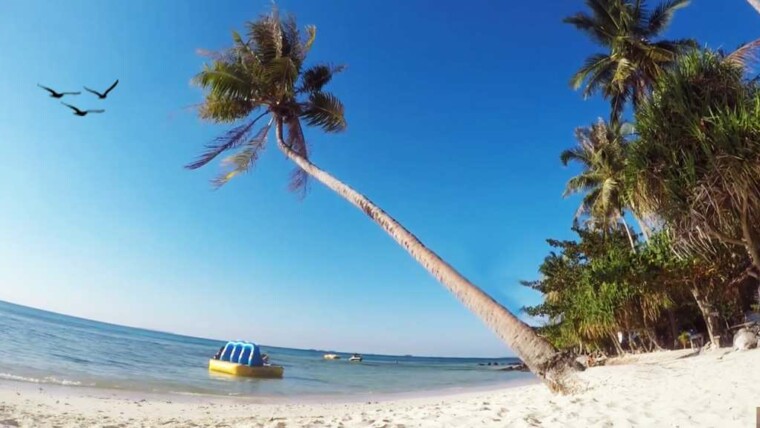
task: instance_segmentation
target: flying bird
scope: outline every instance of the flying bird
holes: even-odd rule
[[[116,87],[119,82],[118,78],[104,93],[101,93],[86,87],[84,87],[84,89],[96,95],[101,99],[106,99],[107,95],[111,91]]]
[[[59,99],[66,95],[78,95],[82,93],[80,92],[57,92],[54,90],[48,87],[43,86],[39,84],[37,85],[41,88],[42,88],[50,93],[50,97]]]
[[[102,113],[106,111],[101,109],[99,110],[81,110],[74,106],[61,102],[64,105],[74,110],[74,114],[78,116],[85,116],[89,113]]]

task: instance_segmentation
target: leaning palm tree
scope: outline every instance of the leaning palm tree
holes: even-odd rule
[[[585,2],[592,14],[581,12],[563,20],[586,34],[595,42],[607,49],[586,59],[585,64],[571,77],[571,86],[576,90],[583,87],[583,95],[587,98],[599,91],[611,104],[611,122],[615,123],[619,120],[626,103],[630,101],[635,107],[645,97],[653,82],[665,69],[673,64],[678,55],[696,46],[693,40],[666,40],[654,41],[668,26],[676,10],[687,5],[689,0],[667,0],[652,10],[647,10],[646,0],[586,0]]]
[[[374,221],[467,307],[496,332],[517,355],[554,391],[566,392],[574,382],[573,370],[568,359],[534,331],[423,244],[397,221],[363,195],[312,163],[303,130],[303,124],[320,128],[329,134],[346,129],[343,106],[336,96],[325,90],[325,86],[342,67],[320,64],[305,68],[305,59],[315,38],[315,27],[306,27],[306,37],[302,38],[293,17],[281,19],[276,9],[247,25],[247,40],[233,32],[234,47],[215,55],[195,78],[195,82],[207,91],[199,112],[201,118],[220,123],[238,123],[232,129],[209,146],[198,160],[187,166],[191,169],[200,168],[225,151],[236,151],[222,162],[228,169],[213,181],[216,186],[221,186],[237,175],[249,170],[258,158],[272,129],[279,149],[296,165],[291,184],[293,190],[303,190],[308,176],[314,178],[358,208]]]
[[[590,127],[576,129],[576,138],[578,145],[574,148],[563,151],[560,157],[565,166],[572,162],[578,162],[584,170],[568,181],[563,197],[578,193],[585,193],[580,206],[576,212],[576,221],[585,215],[590,226],[607,231],[618,228],[618,223],[622,223],[632,249],[635,249],[635,244],[628,225],[625,220],[624,211],[632,208],[626,187],[625,137],[633,132],[633,128],[628,124],[608,124],[601,119]],[[641,231],[647,236],[647,227],[639,220]]]

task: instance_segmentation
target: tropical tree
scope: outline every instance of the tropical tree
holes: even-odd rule
[[[234,47],[215,55],[194,80],[207,92],[199,113],[201,118],[218,123],[237,123],[232,129],[208,147],[199,160],[187,166],[192,169],[201,167],[225,151],[236,151],[223,162],[229,169],[213,182],[218,186],[227,183],[231,178],[249,170],[258,158],[273,127],[278,148],[297,166],[290,186],[296,190],[303,189],[308,176],[313,177],[365,213],[486,324],[554,391],[567,392],[573,384],[573,370],[568,357],[559,352],[527,325],[449,265],[397,221],[366,197],[311,162],[302,124],[320,128],[328,133],[339,132],[346,128],[343,106],[336,96],[326,91],[325,86],[342,67],[322,64],[306,67],[305,61],[316,34],[315,26],[306,27],[306,37],[302,37],[293,17],[281,18],[275,8],[271,13],[247,24],[247,38],[233,32]],[[263,120],[263,124],[256,132],[254,127]]]
[[[583,88],[583,95],[587,98],[599,91],[611,104],[611,122],[615,123],[619,121],[626,103],[630,101],[635,107],[644,99],[653,81],[666,69],[671,66],[679,55],[695,46],[695,42],[691,40],[653,40],[663,33],[671,21],[676,10],[687,5],[689,0],[666,0],[652,10],[648,10],[646,0],[584,0],[591,13],[581,12],[565,19],[564,22],[572,25],[586,34],[595,42],[606,48],[605,52],[595,54],[586,59],[585,63],[571,78],[571,86],[575,89]]]
[[[706,259],[712,258],[721,244],[743,248],[754,266],[752,274],[757,277],[760,273],[760,92],[756,82],[743,79],[744,71],[733,54],[727,57],[720,53],[705,51],[691,53],[680,60],[678,66],[658,77],[650,99],[639,108],[636,115],[639,139],[632,143],[629,158],[631,176],[636,177],[634,194],[641,209],[658,215],[676,235],[679,246],[699,253]]]
[[[577,144],[574,148],[563,151],[560,157],[564,166],[571,162],[578,162],[584,168],[579,174],[569,180],[564,193],[565,197],[578,193],[586,193],[576,213],[576,220],[586,215],[592,226],[607,230],[622,222],[626,231],[631,249],[635,248],[633,237],[624,216],[624,210],[633,208],[626,187],[626,137],[632,134],[632,127],[627,124],[614,123],[609,125],[602,119],[589,127],[576,129],[575,133]],[[648,228],[635,216],[646,239]]]
[[[662,310],[671,306],[670,291],[662,282],[655,280],[658,269],[647,251],[632,252],[628,247],[625,233],[620,229],[606,233],[589,229],[573,228],[578,235],[577,241],[564,241],[548,240],[553,250],[540,266],[541,280],[522,283],[544,294],[544,302],[536,306],[523,308],[529,315],[546,318],[549,322],[539,330],[556,346],[562,348],[577,348],[582,351],[613,349],[619,354],[623,352],[617,333],[626,332],[638,334],[642,339],[641,344],[650,350],[659,347],[654,329]]]

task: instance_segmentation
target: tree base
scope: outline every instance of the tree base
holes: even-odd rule
[[[570,352],[557,352],[535,372],[552,392],[564,395],[576,393],[584,389],[583,384],[576,374],[586,368],[578,363]]]

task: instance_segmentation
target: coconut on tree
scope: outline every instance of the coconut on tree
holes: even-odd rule
[[[223,153],[232,152],[222,163],[228,168],[213,182],[220,187],[234,177],[249,170],[257,160],[272,130],[278,148],[296,165],[291,184],[292,190],[302,190],[308,177],[312,177],[358,208],[380,227],[487,325],[554,391],[567,392],[574,384],[573,367],[565,354],[559,352],[535,331],[443,260],[397,221],[366,197],[311,162],[302,126],[313,126],[329,133],[342,132],[346,127],[343,105],[337,97],[326,90],[326,84],[343,68],[324,64],[306,65],[306,58],[317,34],[314,26],[306,27],[303,38],[293,16],[281,18],[277,10],[248,23],[245,37],[233,32],[234,46],[213,56],[211,60],[195,78],[195,82],[205,90],[205,99],[199,110],[200,117],[211,122],[235,124],[231,130],[208,146],[206,151],[187,168],[194,169],[204,166]]]

